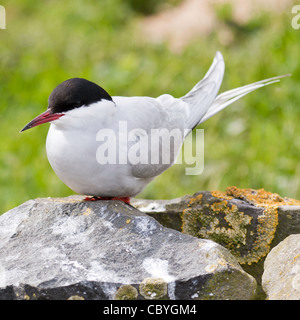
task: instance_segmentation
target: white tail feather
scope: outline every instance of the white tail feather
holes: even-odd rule
[[[203,117],[198,124],[202,123],[225,108],[229,105],[241,98],[247,94],[257,89],[271,84],[280,81],[279,79],[285,77],[290,76],[290,74],[286,74],[288,75],[283,75],[263,80],[241,87],[227,91],[217,96],[213,103],[210,107],[207,112]]]
[[[181,99],[189,105],[190,109],[190,114],[189,118],[187,122],[187,127],[191,129],[196,126],[206,113],[211,106],[218,92],[222,82],[225,66],[223,58],[221,53],[217,52],[215,56],[212,64],[208,71],[203,79],[199,82],[184,96]]]

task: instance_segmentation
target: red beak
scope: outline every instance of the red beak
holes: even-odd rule
[[[62,116],[64,116],[64,114],[62,113],[53,113],[49,110],[47,110],[29,122],[20,132],[22,132],[26,130],[41,124],[53,121],[54,120],[58,119]]]

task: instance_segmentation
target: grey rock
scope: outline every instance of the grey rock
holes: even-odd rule
[[[189,203],[192,196],[186,195],[185,196],[178,198],[167,200],[159,200],[137,199],[132,199],[131,204],[140,211],[145,213],[151,216],[157,220],[161,224],[165,227],[175,229],[173,230],[181,231],[182,227],[182,220],[183,210],[187,208]]]
[[[292,235],[288,237],[271,250],[266,259],[264,265],[264,272],[262,278],[262,284],[269,300],[300,300],[300,234]]]
[[[300,234],[300,205],[284,205],[278,207],[278,226],[277,226],[275,235],[272,243],[272,247],[277,245],[287,237],[290,235],[295,234]]]
[[[154,219],[130,206],[118,201],[84,201],[82,197],[76,196],[67,198],[51,199],[53,198],[31,200],[7,212],[0,217],[0,299],[132,299],[254,299],[256,287],[256,281],[242,269],[228,250],[210,240],[199,239],[162,226]]]

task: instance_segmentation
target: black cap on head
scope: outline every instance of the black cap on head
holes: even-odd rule
[[[73,78],[65,81],[58,85],[52,92],[49,97],[48,104],[48,109],[50,109],[52,113],[60,113],[68,111],[73,109],[78,108],[84,105],[86,106],[92,103],[100,101],[104,99],[112,101],[111,96],[102,88],[96,84],[90,81],[80,78]]]

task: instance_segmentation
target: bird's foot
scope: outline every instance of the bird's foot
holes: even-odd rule
[[[85,201],[90,201],[107,200],[118,200],[128,204],[130,204],[130,197],[87,197],[86,196]]]

